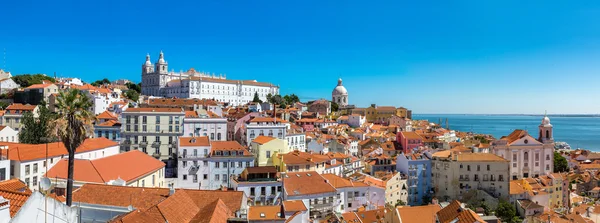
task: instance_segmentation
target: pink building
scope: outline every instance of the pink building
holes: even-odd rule
[[[423,146],[423,139],[421,136],[414,132],[401,132],[397,133],[397,141],[402,147],[403,152],[406,153],[411,153],[409,152],[413,150],[411,149],[417,148],[421,146]]]

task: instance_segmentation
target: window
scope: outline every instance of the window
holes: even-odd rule
[[[215,162],[215,168],[220,168],[220,162]]]
[[[8,180],[7,179],[6,172],[6,168],[0,168],[0,181]]]
[[[34,164],[33,165],[33,172],[34,174],[38,172],[38,164],[36,163]]]
[[[516,168],[517,167],[517,163],[513,163],[513,168]]]
[[[222,174],[222,182],[227,182],[227,174]]]
[[[470,171],[470,165],[467,165],[467,171]]]
[[[169,132],[173,132],[173,126],[169,126]]]
[[[528,161],[528,152],[524,152],[524,156],[523,159],[524,161]]]
[[[306,170],[309,170],[310,169],[310,165],[306,165]]]
[[[269,158],[271,157],[271,151],[266,151],[266,157]]]
[[[182,161],[182,162],[184,169],[187,165],[187,161]]]
[[[513,162],[516,162],[517,160],[517,154],[513,154]]]
[[[548,153],[546,156],[546,160],[550,160],[550,155]]]
[[[26,185],[29,187],[30,185],[30,180],[31,179],[27,178],[25,180]]]
[[[25,168],[25,175],[29,175],[30,173],[30,165],[26,165]]]
[[[490,165],[488,163],[487,167],[487,171],[490,171]]]
[[[156,125],[155,130],[156,128],[156,132],[160,132],[160,125]]]
[[[477,171],[480,171],[480,165],[477,165]]]
[[[203,180],[207,180],[208,178],[208,174],[203,174]]]
[[[547,172],[549,169],[549,165],[547,163],[546,168]]]

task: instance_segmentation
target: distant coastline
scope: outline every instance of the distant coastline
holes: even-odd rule
[[[412,115],[425,115],[430,116],[428,115],[440,116],[444,115],[455,116],[543,116],[543,114],[458,114],[460,113],[453,114],[433,113],[416,113]],[[600,114],[549,114],[546,116],[551,117],[600,117]]]

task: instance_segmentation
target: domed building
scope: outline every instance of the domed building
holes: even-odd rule
[[[334,89],[332,93],[332,101],[336,103],[341,107],[344,107],[348,105],[348,93],[346,89],[342,84],[342,78],[338,79],[338,84]]]

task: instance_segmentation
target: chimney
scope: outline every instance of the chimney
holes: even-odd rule
[[[229,189],[227,187],[223,186],[221,187],[221,191],[226,191]]]
[[[175,192],[174,186],[172,183],[169,187],[169,196],[172,196]]]

